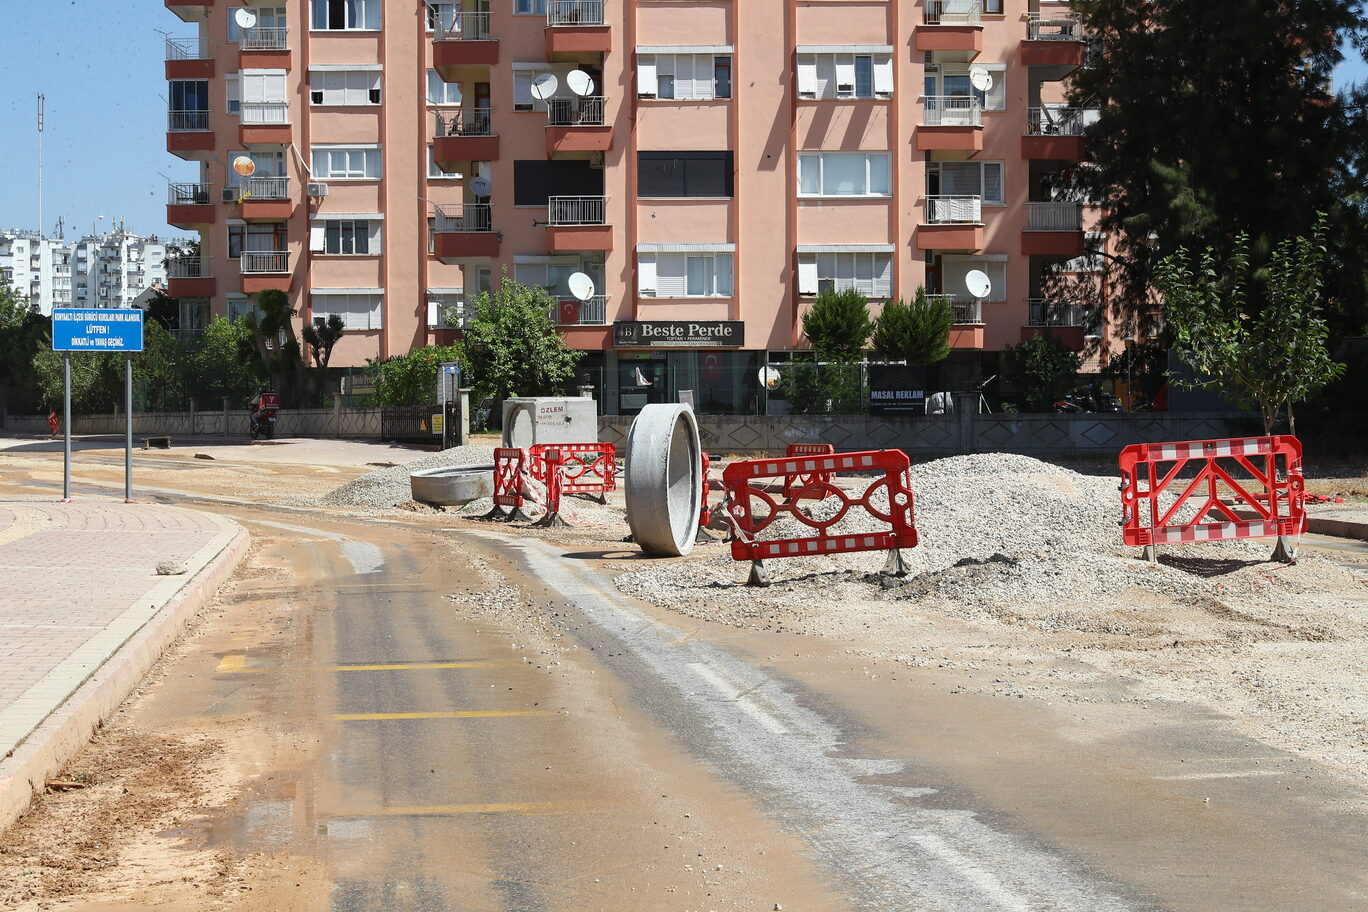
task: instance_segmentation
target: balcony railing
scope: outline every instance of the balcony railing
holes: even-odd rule
[[[178,206],[195,205],[209,205],[212,201],[212,183],[169,183],[168,188],[168,205]]]
[[[1059,14],[1028,13],[1027,27],[1028,31],[1028,40],[1039,41],[1082,41],[1081,25],[1077,17]]]
[[[972,96],[923,96],[924,109],[923,126],[962,126],[977,127],[982,125],[982,110],[979,98]]]
[[[927,294],[928,301],[942,300],[949,305],[953,313],[953,322],[958,325],[983,323],[981,301],[973,299],[966,299],[950,294]]]
[[[547,0],[547,26],[601,26],[605,24],[604,9],[604,0]]]
[[[168,115],[168,132],[204,132],[209,130],[209,110],[169,110]]]
[[[255,27],[242,30],[239,45],[240,49],[246,51],[271,51],[286,50],[288,46],[288,28],[282,27]]]
[[[434,41],[490,40],[492,36],[490,28],[490,13],[486,12],[457,12],[440,16],[434,29]]]
[[[924,11],[924,23],[931,25],[958,26],[977,26],[981,24],[982,6],[981,0],[926,0]]]
[[[554,127],[587,126],[605,126],[605,98],[601,96],[583,96],[572,98],[552,98],[547,100],[548,125]]]
[[[289,125],[289,107],[288,102],[250,102],[242,101],[240,105],[240,111],[241,123],[245,125]]]
[[[1082,204],[1074,202],[1027,202],[1027,230],[1052,231],[1081,231],[1083,227]]]
[[[199,38],[182,38],[174,39],[167,37],[166,42],[166,60],[198,60],[207,59],[208,55],[204,53],[203,46]]]
[[[488,204],[465,204],[450,207],[435,206],[435,217],[433,230],[438,233],[492,232],[492,207]]]
[[[245,274],[279,274],[288,273],[288,251],[242,251],[240,257],[240,273]]]
[[[606,197],[598,196],[550,196],[548,200],[548,226],[589,226],[606,224]]]
[[[1096,118],[1096,112],[1084,108],[1068,107],[1033,107],[1028,110],[1027,135],[1048,135],[1079,136],[1083,135],[1086,124]]]
[[[1090,308],[1083,305],[1034,298],[1028,299],[1029,309],[1029,326],[1084,327],[1089,325]]]
[[[166,259],[165,264],[168,278],[177,279],[208,278],[212,275],[209,268],[208,258],[187,256]]]
[[[492,128],[492,109],[488,107],[466,108],[451,112],[437,111],[436,116],[436,137],[465,136],[474,137],[494,135]]]
[[[240,195],[243,200],[282,200],[289,199],[290,193],[289,177],[283,176],[254,176],[242,180],[239,185]]]
[[[558,308],[554,319],[562,325],[606,325],[606,319],[608,295],[595,295],[584,301],[568,300],[563,302],[562,307],[570,305],[578,305],[574,320],[567,323],[563,319],[566,313]]]
[[[982,196],[926,196],[926,224],[981,224]]]

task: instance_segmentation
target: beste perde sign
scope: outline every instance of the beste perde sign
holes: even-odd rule
[[[614,324],[614,346],[620,348],[651,347],[741,347],[744,343],[744,321],[683,321],[619,321]]]
[[[53,351],[82,352],[142,352],[144,343],[143,322],[144,311],[135,309],[54,309],[52,315]]]

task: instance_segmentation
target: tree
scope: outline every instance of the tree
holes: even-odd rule
[[[294,326],[294,318],[298,312],[290,303],[287,292],[276,289],[270,289],[259,293],[257,301],[257,312],[245,316],[252,331],[257,356],[274,388],[293,405],[299,405],[305,399],[307,379],[306,367]]]
[[[436,401],[438,372],[442,363],[462,360],[462,349],[458,346],[428,346],[400,356],[372,363],[378,373],[374,398],[375,405],[396,407],[426,405]]]
[[[1176,381],[1193,388],[1218,388],[1236,404],[1259,407],[1266,432],[1271,434],[1279,411],[1286,407],[1292,434],[1296,434],[1292,404],[1308,399],[1344,372],[1344,365],[1332,360],[1327,343],[1329,332],[1321,307],[1326,222],[1320,219],[1310,235],[1284,239],[1273,249],[1263,276],[1267,299],[1264,307],[1253,314],[1249,298],[1254,276],[1247,235],[1238,234],[1222,269],[1218,270],[1216,252],[1209,246],[1194,263],[1184,247],[1163,259],[1158,266],[1157,285],[1163,297],[1177,355],[1205,379]]]
[[[1363,98],[1332,95],[1328,89],[1344,43],[1365,43],[1365,24],[1356,0],[1229,0],[1197,4],[1182,0],[1075,0],[1083,31],[1097,39],[1098,54],[1071,76],[1070,103],[1101,112],[1087,130],[1086,165],[1072,172],[1077,195],[1101,206],[1100,226],[1116,243],[1105,274],[1111,303],[1128,319],[1155,308],[1150,293],[1156,262],[1178,248],[1214,248],[1221,260],[1232,250],[1238,228],[1248,234],[1247,252],[1255,269],[1265,266],[1278,238],[1310,232],[1318,210],[1330,216],[1332,295],[1346,315],[1361,321],[1365,296],[1364,164],[1368,114]],[[1271,299],[1257,274],[1246,305],[1257,313]]]
[[[529,396],[550,394],[571,378],[583,353],[568,347],[556,327],[552,314],[556,301],[543,289],[522,284],[508,277],[506,271],[494,292],[480,292],[469,305],[462,346],[462,360],[470,374],[470,382],[480,395],[504,398],[517,394]],[[454,324],[459,318],[452,307],[445,316]]]
[[[852,288],[841,291],[823,291],[818,295],[809,311],[802,318],[804,333],[821,361],[851,362],[859,360],[873,330],[866,297]]]
[[[30,366],[36,353],[44,346],[50,347],[50,319],[33,312],[27,301],[6,284],[0,283],[0,386],[8,386],[8,405],[11,410],[36,408],[42,404],[37,383]]]
[[[210,403],[226,397],[239,406],[248,400],[265,379],[254,351],[253,332],[245,316],[235,320],[219,317],[212,321],[200,335],[196,345],[185,358],[187,392],[202,403]]]
[[[1052,404],[1062,398],[1075,384],[1082,359],[1077,353],[1067,348],[1060,339],[1046,332],[1014,346],[1007,347],[1002,354],[1003,375],[1005,380],[1019,391],[1026,411],[1041,412],[1049,410]]]
[[[302,336],[316,367],[326,370],[333,348],[346,328],[344,322],[338,314],[330,314],[325,321],[303,327]]]
[[[887,303],[874,324],[872,342],[875,350],[886,360],[903,361],[910,365],[929,365],[945,359],[950,353],[949,340],[954,321],[954,313],[949,301],[942,297],[928,299],[923,286],[919,286],[913,301],[909,305],[901,299]]]

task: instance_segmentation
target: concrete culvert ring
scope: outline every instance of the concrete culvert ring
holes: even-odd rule
[[[628,522],[635,539],[646,553],[655,556],[686,556],[693,548],[702,486],[701,449],[696,419],[690,407],[674,404],[646,405],[634,421],[628,434],[625,488]]]

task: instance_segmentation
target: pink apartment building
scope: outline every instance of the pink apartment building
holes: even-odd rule
[[[943,385],[957,388],[997,372],[1000,350],[1048,328],[1078,349],[1096,329],[1082,307],[1042,299],[1041,274],[1049,264],[1086,272],[1084,206],[1052,198],[1051,185],[1080,159],[1086,112],[1064,106],[1064,79],[1084,61],[1084,42],[1065,5],[1028,0],[482,0],[281,0],[257,6],[223,0],[164,0],[198,35],[168,42],[169,151],[200,164],[199,182],[171,186],[167,221],[202,235],[202,258],[180,264],[169,280],[173,296],[209,298],[213,313],[237,314],[264,288],[287,289],[306,320],[339,313],[349,328],[332,361],[342,367],[458,337],[439,314],[503,273],[552,290],[561,327],[610,413],[630,412],[690,388],[704,411],[751,412],[766,408],[756,372],[802,348],[801,315],[822,288],[856,287],[878,308],[888,297],[911,297],[919,285],[952,298],[957,318]],[[596,294],[581,303],[566,282],[577,271],[593,277]],[[993,290],[977,301],[965,287],[970,269],[988,273]],[[231,162],[244,153],[256,163],[251,178],[238,177]]]

